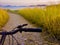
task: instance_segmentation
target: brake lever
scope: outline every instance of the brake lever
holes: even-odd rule
[[[24,25],[20,25],[15,28],[21,28],[28,25],[29,24],[22,24]]]
[[[13,31],[23,27],[29,25],[27,24],[22,24],[24,25],[19,25],[12,30]]]

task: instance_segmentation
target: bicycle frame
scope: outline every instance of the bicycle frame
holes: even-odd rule
[[[2,35],[0,42],[0,45],[4,45],[4,42],[7,35],[12,35],[18,32],[22,33],[22,31],[29,32],[42,32],[42,29],[40,28],[23,28],[21,27],[28,25],[26,24],[22,24],[24,25],[20,25],[16,27],[16,28],[11,31],[7,32],[7,31],[0,32],[0,35]]]

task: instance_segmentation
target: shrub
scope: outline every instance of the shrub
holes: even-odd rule
[[[43,29],[43,32],[46,32],[48,35],[48,33],[50,34],[46,37],[52,36],[58,40],[60,40],[60,11],[59,7],[60,9],[60,4],[58,5],[54,5],[46,6],[46,8],[45,9],[39,8],[26,8],[19,10],[18,9],[18,13],[31,22],[37,25]]]
[[[4,10],[0,8],[0,29],[6,24],[9,18],[7,11]]]

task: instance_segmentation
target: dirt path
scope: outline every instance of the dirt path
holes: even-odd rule
[[[29,32],[22,32],[22,34],[20,33],[18,33],[14,35],[15,37],[16,38],[17,38],[20,44],[23,45],[32,45],[30,44],[35,45],[42,45],[42,41],[40,33],[36,33],[35,31],[35,33]],[[26,24],[27,22],[28,26],[25,26],[30,28],[35,27],[31,24],[21,16],[16,14],[10,13],[9,14],[10,18],[8,22],[3,28],[4,29],[8,31],[12,30],[12,29],[21,24]],[[9,40],[8,42],[8,36],[6,39],[7,41],[5,41],[5,45],[8,45]],[[16,45],[16,40],[15,43],[14,45]],[[10,38],[12,38],[11,35]],[[11,42],[10,41],[10,43],[11,43]],[[32,42],[33,42],[33,43],[32,44]]]
[[[25,27],[35,27],[31,25],[33,24],[31,24],[21,16],[16,14],[9,13],[9,16],[10,18],[7,24],[6,25],[5,27],[4,25],[4,29],[8,30],[7,31],[11,30],[17,26],[21,24],[27,24],[29,25]]]

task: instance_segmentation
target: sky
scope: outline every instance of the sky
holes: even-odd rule
[[[48,3],[52,4],[50,3],[56,3],[60,1],[58,0],[0,0],[0,4],[4,5],[8,5],[6,4],[11,5],[30,5],[35,4],[33,5],[40,4],[50,4]]]

